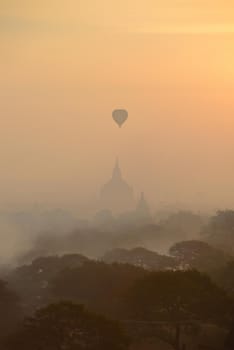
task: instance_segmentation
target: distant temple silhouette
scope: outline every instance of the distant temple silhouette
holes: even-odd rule
[[[100,197],[100,209],[106,209],[110,210],[114,213],[119,213],[134,209],[135,203],[133,190],[123,178],[119,164],[118,157],[116,163],[113,170],[111,179],[101,188]]]
[[[143,192],[142,192],[139,200],[137,204],[136,210],[135,213],[139,220],[145,219],[149,219],[151,215],[149,206],[146,200]]]

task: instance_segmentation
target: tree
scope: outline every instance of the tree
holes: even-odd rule
[[[173,344],[175,349],[181,349],[180,345],[181,339],[181,326],[187,324],[198,322],[207,321],[216,323],[228,321],[229,311],[231,307],[231,303],[225,292],[212,283],[207,276],[196,271],[176,272],[169,271],[167,272],[153,272],[149,274],[142,279],[136,282],[134,286],[130,289],[126,297],[127,306],[129,310],[129,314],[133,319],[151,322],[164,322],[172,325],[175,329],[175,339]]]
[[[222,231],[222,232],[226,231],[227,232],[232,232],[230,233],[234,234],[234,211],[232,210],[227,210],[223,211],[219,210],[221,211],[217,211],[216,215],[212,217],[208,226],[209,229],[214,232],[218,232]]]
[[[216,283],[218,285],[226,291],[229,295],[233,297],[234,295],[234,261],[231,261],[224,266],[224,267],[214,270],[211,275],[213,279]]]
[[[107,263],[118,263],[123,264],[123,263],[141,267],[150,270],[164,270],[177,267],[177,260],[170,256],[158,254],[159,253],[140,247],[135,248],[130,250],[121,248],[117,248],[107,252],[101,259]]]
[[[184,268],[188,267],[189,268],[197,269],[200,271],[209,272],[219,267],[223,267],[227,262],[231,260],[230,256],[226,254],[221,250],[215,248],[211,246],[207,243],[202,241],[194,240],[185,241],[179,242],[173,245],[170,249],[170,254],[177,259],[178,263],[184,267]]]
[[[62,302],[58,304],[52,304],[45,308],[39,310],[35,313],[34,317],[26,319],[21,330],[6,340],[6,349],[9,350],[93,350],[123,350],[127,349],[128,341],[118,323],[108,320],[101,316],[97,315],[85,310],[83,306],[67,302]]]
[[[7,283],[4,281],[0,280],[0,312],[1,310],[0,319],[0,337],[2,337],[9,333],[15,329],[22,318],[22,312],[20,304],[20,301],[18,297],[13,291],[9,289]]]
[[[141,268],[125,264],[111,264],[111,265],[100,262],[90,262],[85,263],[79,268],[65,270],[56,277],[51,284],[51,300],[71,300],[78,303],[84,304],[96,312],[104,314],[115,318],[122,317],[123,309],[123,299],[126,292],[133,284],[138,279],[143,277],[147,272]]]
[[[179,211],[176,213],[172,214],[168,217],[165,219],[160,221],[160,225],[163,229],[166,235],[170,234],[175,240],[175,236],[177,241],[182,239],[186,239],[189,237],[198,237],[201,229],[204,224],[204,218],[203,218],[199,215],[189,211]]]
[[[50,283],[60,272],[67,268],[75,268],[80,266],[89,259],[79,254],[69,254],[61,256],[55,256],[41,257],[33,260],[31,264],[21,266],[12,271],[8,276],[8,281],[11,288],[15,290],[22,300],[24,304],[24,309],[27,314],[32,313],[36,309],[48,304],[48,291]]]
[[[211,217],[211,218],[208,224],[203,230],[202,232],[207,241],[220,247],[233,254],[234,252],[233,246],[234,240],[234,211],[232,210],[227,210],[223,211],[218,211],[215,216]]]
[[[234,320],[231,325],[230,330],[227,337],[225,347],[226,350],[233,350],[234,348]]]

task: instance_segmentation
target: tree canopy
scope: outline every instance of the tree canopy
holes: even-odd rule
[[[138,279],[143,277],[147,272],[141,268],[125,264],[113,264],[109,265],[101,262],[86,262],[81,267],[73,269],[68,269],[63,271],[56,277],[51,285],[51,300],[70,300],[87,305],[88,307],[97,312],[113,317],[121,317],[121,314],[123,306],[123,299],[126,292],[133,284]]]
[[[5,346],[7,350],[30,350],[34,349],[39,350],[100,350],[123,350],[127,349],[128,341],[118,323],[108,320],[101,316],[92,313],[88,311],[81,305],[74,304],[70,302],[63,302],[56,304],[52,304],[45,308],[38,310],[33,317],[26,319],[22,327],[18,332],[7,339]]]
[[[196,271],[169,271],[165,272],[153,272],[147,275],[143,278],[135,283],[128,293],[126,299],[128,308],[131,316],[139,319],[154,320],[158,321],[163,320],[173,322],[180,322],[192,320],[203,320],[215,322],[221,318],[224,320],[228,317],[230,309],[232,305],[230,299],[226,296],[225,292],[215,285],[212,282],[207,276]]]
[[[4,336],[8,333],[12,331],[18,324],[18,323],[22,318],[22,312],[19,298],[15,292],[10,289],[5,281],[0,280],[0,308],[1,312],[0,317],[0,337]]]
[[[225,266],[227,262],[231,260],[231,257],[227,254],[226,254],[221,250],[215,248],[205,242],[197,240],[190,240],[188,241],[184,241],[176,243],[170,248],[170,254],[177,259],[179,264],[184,268],[188,267],[189,268],[198,269],[199,271],[203,271],[208,272],[219,267]]]
[[[203,235],[206,240],[214,245],[218,246],[232,254],[234,253],[233,245],[234,241],[234,210],[225,210],[223,211],[218,211],[215,216],[211,217],[211,218],[208,224],[202,231]]]

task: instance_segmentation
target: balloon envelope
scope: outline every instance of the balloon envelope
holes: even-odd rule
[[[119,126],[120,128],[127,119],[128,117],[128,112],[126,110],[122,109],[117,109],[113,111],[112,116],[114,120]]]

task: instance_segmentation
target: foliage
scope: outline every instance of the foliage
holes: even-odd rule
[[[213,216],[208,224],[203,230],[203,235],[206,239],[207,241],[224,249],[229,252],[229,253],[234,254],[234,248],[233,250],[234,242],[234,211],[232,210],[227,210],[223,211],[218,211],[215,216]]]
[[[138,319],[143,319],[152,321],[154,320],[158,321],[163,320],[171,322],[182,322],[192,320],[203,320],[215,322],[224,321],[228,318],[231,305],[231,301],[222,290],[212,283],[208,277],[196,271],[188,271],[184,272],[178,271],[174,272],[169,271],[165,272],[152,272],[140,280],[135,283],[128,293],[126,299],[131,316]]]
[[[48,289],[51,280],[60,272],[67,268],[72,268],[80,266],[89,259],[79,254],[69,254],[62,256],[54,256],[42,257],[35,259],[32,263],[28,265],[24,265],[17,268],[8,276],[8,281],[12,289],[14,289],[24,302],[27,306],[27,312],[30,312],[36,308],[40,307],[44,304],[47,303]]]
[[[210,228],[211,231],[217,232],[221,231],[232,232],[234,235],[234,211],[232,210],[226,210],[224,211],[217,211],[216,215],[211,218],[208,228]]]
[[[189,268],[198,269],[199,271],[203,271],[208,272],[218,267],[222,267],[232,258],[221,250],[215,248],[211,246],[206,242],[194,240],[187,241],[179,242],[173,245],[170,249],[170,254],[177,259],[179,264],[185,268]]]
[[[81,267],[74,269],[68,269],[61,272],[53,281],[51,289],[51,298],[54,300],[72,300],[86,305],[97,312],[103,313],[115,317],[121,317],[123,310],[122,308],[123,304],[122,300],[126,292],[133,284],[138,279],[143,277],[147,272],[143,269],[125,264],[113,264],[109,265],[101,262],[90,262],[92,261],[84,263]]]
[[[15,328],[22,317],[22,312],[20,304],[20,301],[18,297],[13,291],[9,289],[6,282],[1,280],[0,281],[0,308],[1,312],[0,317],[0,337],[4,336],[10,332]]]
[[[229,333],[226,340],[225,349],[228,350],[233,350],[234,348],[234,321],[233,321],[230,328]]]
[[[124,249],[115,249],[108,252],[103,256],[102,260],[108,263],[113,263],[115,262],[129,264],[142,267],[149,270],[162,270],[166,269],[175,268],[177,264],[177,262],[175,258],[168,256],[159,254],[156,252],[151,251],[144,248],[139,247],[130,250]]]
[[[214,281],[222,288],[231,296],[234,297],[234,261],[230,261],[229,263],[225,265],[225,267],[218,269],[214,270],[211,275]]]
[[[189,211],[183,210],[185,211],[179,211],[176,213],[172,214],[165,219],[160,221],[160,225],[163,229],[166,235],[167,234],[171,233],[177,240],[186,239],[188,238],[186,237],[198,237],[199,234],[201,229],[204,224],[204,222],[203,218],[199,215]]]
[[[60,302],[62,303],[49,305],[48,307],[38,310],[33,317],[25,320],[22,328],[14,335],[6,340],[6,350],[63,350],[111,350],[123,350],[127,348],[128,342],[126,337],[117,322],[108,320],[101,316],[86,311],[83,306],[74,304],[70,302]]]

